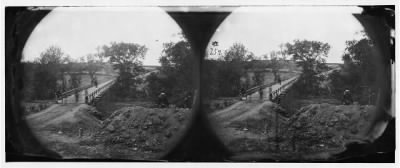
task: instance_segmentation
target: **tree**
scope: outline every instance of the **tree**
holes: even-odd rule
[[[127,43],[121,42],[119,43],[115,42],[111,42],[111,46],[103,46],[103,53],[104,57],[108,57],[109,58],[109,62],[112,63],[115,69],[119,70],[120,75],[124,73],[136,74],[136,75],[140,73],[140,69],[142,69],[142,60],[146,54],[148,49],[143,45],[138,44],[134,43]]]
[[[60,47],[56,46],[50,46],[50,47],[45,50],[45,51],[40,54],[40,57],[36,59],[36,63],[37,62],[40,64],[50,66],[60,64],[64,62],[65,60],[63,56],[64,56],[64,52],[62,51]]]
[[[282,59],[282,60],[287,61],[288,52],[287,47],[288,43],[284,43],[279,45],[280,50],[277,52],[280,56]]]
[[[194,67],[193,65],[195,62],[189,42],[187,42],[183,36],[181,41],[175,42],[164,43],[163,46],[164,48],[161,54],[159,61],[161,64],[158,75],[155,73],[148,76],[146,80],[149,84],[148,83],[149,92],[150,96],[154,98],[162,91],[166,92],[168,96],[169,95],[174,95],[170,101],[173,103],[178,103],[184,96],[193,91],[194,87],[193,80],[194,82]]]
[[[373,48],[374,46],[372,41],[366,36],[359,40],[352,40],[346,41],[346,47],[342,57],[344,64],[340,71],[335,72],[329,75],[329,78],[333,87],[334,93],[340,99],[345,89],[350,89],[353,95],[354,99],[358,100],[360,104],[371,103],[371,96],[378,92],[376,84],[376,64],[373,63],[375,57]]]
[[[240,79],[247,74],[246,73],[252,66],[252,60],[254,60],[254,54],[247,49],[243,44],[239,43],[235,43],[227,50],[226,50],[223,57],[219,59],[221,61],[217,71],[218,75],[217,80],[219,90],[217,91],[219,92],[218,96],[234,96],[238,95],[238,93],[241,87],[244,87]]]
[[[295,63],[302,68],[302,73],[300,81],[302,81],[300,86],[303,93],[309,93],[313,94],[318,92],[318,86],[321,79],[317,75],[326,69],[325,60],[330,49],[330,44],[317,41],[301,40],[294,40],[295,42],[286,44],[287,50],[288,55],[292,55],[293,60],[297,62]]]
[[[272,70],[274,77],[274,81],[276,82],[278,78],[278,74],[280,67],[281,69],[281,64],[280,60],[278,56],[278,52],[272,51],[270,53],[270,67]]]
[[[235,43],[227,50],[222,58],[225,61],[237,61],[241,62],[246,61],[250,61],[254,59],[254,55],[253,53],[248,51],[248,50],[243,44],[239,43]]]
[[[330,49],[330,44],[317,41],[299,40],[294,40],[293,44],[287,44],[287,50],[288,54],[293,56],[293,60],[295,60],[298,66],[302,67],[303,73],[318,72],[316,73],[322,72],[322,68],[321,63],[322,65],[325,63],[325,59]]]
[[[63,77],[61,72],[64,70],[63,67],[68,60],[68,57],[64,57],[64,53],[59,46],[51,46],[39,55],[41,56],[35,60],[35,63],[38,64],[37,68],[35,69],[34,78],[34,97],[37,99],[46,99],[53,98],[55,93],[57,89],[57,80]]]
[[[87,56],[86,54],[85,64],[86,62],[85,70],[87,71],[90,78],[92,82],[96,80],[96,78],[95,74],[100,70],[101,70],[102,66],[102,62],[99,57],[99,55],[95,54],[88,54]]]
[[[142,60],[146,54],[148,49],[147,50],[146,46],[134,43],[116,42],[111,42],[110,46],[104,45],[103,48],[103,52],[101,53],[103,57],[109,58],[109,62],[113,65],[114,69],[118,70],[119,75],[116,86],[117,86],[117,94],[122,97],[133,96],[135,95],[131,93],[136,92],[136,86],[140,81],[133,77],[137,76],[144,71],[142,64]]]
[[[359,68],[360,72],[362,72],[362,83],[367,84],[369,84],[375,82],[376,74],[374,59],[373,42],[365,36],[364,37],[363,39],[357,40],[346,41],[346,45],[345,52],[342,59],[345,60],[347,59],[348,62],[356,66],[355,68]]]

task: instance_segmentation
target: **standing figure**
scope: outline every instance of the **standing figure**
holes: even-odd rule
[[[94,82],[96,89],[98,86],[98,84],[97,77],[94,78]]]
[[[163,92],[161,92],[158,97],[158,103],[159,107],[164,108],[164,107],[168,107],[169,105],[169,104],[166,94]]]
[[[56,103],[58,103],[61,96],[61,91],[62,90],[58,89],[55,94],[56,96]]]
[[[349,105],[353,103],[352,94],[351,96],[350,90],[346,89],[343,94],[343,98],[342,103],[345,105]]]
[[[240,94],[241,100],[246,99],[247,95],[246,97],[246,90],[242,87],[240,90]]]
[[[74,92],[76,104],[77,103],[79,102],[79,94],[78,89],[75,89]]]
[[[89,103],[88,96],[88,89],[85,89],[85,103]]]
[[[263,91],[262,87],[260,87],[258,93],[259,91],[260,100],[263,100]]]
[[[272,87],[269,87],[269,100],[272,101]]]
[[[278,81],[281,86],[281,78],[279,74],[278,76]]]

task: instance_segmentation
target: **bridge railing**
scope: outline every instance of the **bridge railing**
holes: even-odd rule
[[[94,85],[86,85],[88,86],[84,86],[77,88],[72,89],[62,93],[58,95],[57,93],[56,96],[56,102],[58,102],[58,100],[66,98],[76,93],[77,92],[81,92],[81,91],[89,88],[93,86]]]
[[[274,84],[276,83],[271,83],[273,84],[265,84],[256,86],[247,90],[246,90],[245,94],[248,95],[250,95],[256,92],[261,88],[262,89],[264,89],[273,85]]]
[[[261,88],[262,89],[266,89],[264,88],[270,87],[275,84],[277,83],[270,83],[272,84],[267,84],[259,85],[249,89],[246,91],[246,95],[250,95],[256,92]],[[280,94],[280,93],[284,88],[290,84],[291,84],[297,80],[297,77],[288,82],[282,85],[276,90],[272,92],[273,97],[275,97],[275,96]]]
[[[92,85],[89,85],[85,86],[77,88],[72,89],[67,91],[60,94],[59,98],[64,98],[72,95],[76,92],[79,92],[86,89],[90,88]]]
[[[286,90],[296,81],[297,81],[298,77],[297,77],[292,80],[284,84],[274,91],[271,92],[269,96],[270,100],[274,101],[278,97]]]
[[[105,93],[105,91],[107,91],[115,82],[115,80],[113,80],[107,83],[108,84],[103,85],[100,87],[91,92],[86,95],[85,96],[85,103],[88,104],[92,104],[96,97],[98,97]]]

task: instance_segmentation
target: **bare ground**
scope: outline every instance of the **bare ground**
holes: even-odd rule
[[[35,134],[45,147],[58,153],[64,158],[79,158],[124,159],[138,160],[149,159],[157,159],[168,152],[169,147],[173,147],[176,142],[184,132],[186,127],[190,121],[190,109],[166,108],[162,109],[158,108],[150,108],[135,106],[121,108],[113,112],[109,117],[102,121],[95,117],[99,113],[94,107],[83,104],[79,105],[69,104],[71,105],[56,105],[49,108],[42,112],[25,117]]]
[[[341,105],[324,103],[316,104],[312,104],[313,100],[309,100],[307,104],[300,108],[297,113],[289,117],[283,115],[285,110],[275,104],[268,101],[262,102],[258,101],[237,103],[226,109],[212,113],[209,117],[213,122],[217,132],[223,142],[235,155],[232,159],[236,160],[257,159],[263,159],[267,158],[277,160],[309,160],[330,159],[332,155],[343,151],[347,142],[355,141],[363,139],[363,132],[368,124],[375,107],[370,105],[363,106],[357,105]]]

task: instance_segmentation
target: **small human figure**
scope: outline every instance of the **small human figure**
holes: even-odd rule
[[[241,100],[245,99],[246,97],[246,90],[242,87],[240,90],[240,94]]]
[[[58,89],[55,94],[56,98],[56,103],[58,103],[59,98],[60,100],[61,95],[61,91]]]
[[[345,105],[349,105],[353,103],[352,94],[351,96],[350,90],[346,89],[343,94],[343,98],[342,103]]]
[[[281,86],[281,78],[279,74],[278,76],[278,81]]]
[[[88,89],[85,89],[85,103],[88,103]]]
[[[260,100],[263,100],[263,90],[260,86],[258,93],[259,91]]]
[[[169,104],[166,94],[163,92],[161,92],[158,97],[158,103],[159,107],[164,108],[169,106]]]
[[[97,88],[98,86],[98,82],[96,77],[94,80],[95,87]]]
[[[272,101],[272,87],[269,87],[269,100]]]
[[[76,88],[74,92],[76,104],[77,103],[79,102],[79,93],[77,89]]]

